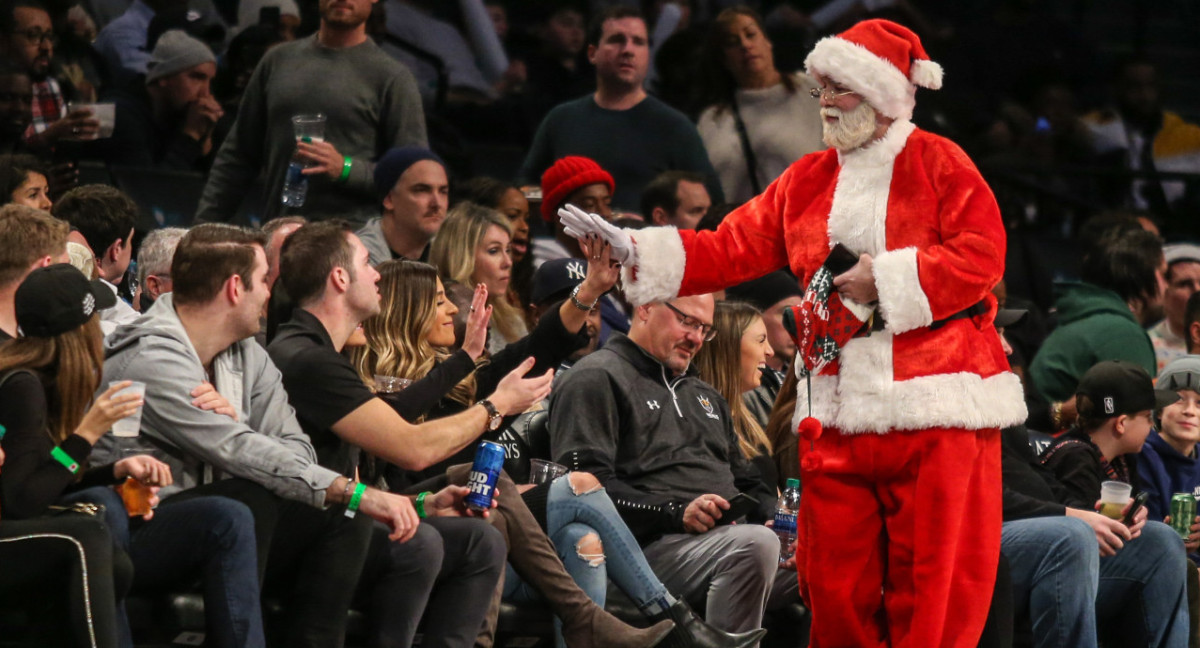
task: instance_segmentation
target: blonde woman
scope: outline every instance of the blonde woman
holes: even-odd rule
[[[701,378],[717,389],[728,402],[739,449],[744,457],[756,465],[762,474],[763,488],[773,493],[776,491],[776,469],[771,459],[772,443],[757,420],[745,406],[742,394],[757,387],[761,378],[760,369],[773,354],[761,312],[750,304],[726,301],[717,303],[714,311],[713,328],[716,336],[702,346],[696,356],[695,363]]]
[[[493,354],[529,334],[519,306],[510,302],[508,297],[513,265],[511,258],[512,224],[498,211],[465,201],[450,210],[431,246],[429,262],[437,268],[442,278],[469,285],[483,284],[487,289],[491,311],[491,334],[487,343],[488,353]]]

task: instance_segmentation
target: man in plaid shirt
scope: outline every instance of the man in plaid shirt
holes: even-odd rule
[[[58,81],[49,74],[56,39],[49,14],[38,0],[15,0],[0,13],[0,43],[5,54],[13,63],[26,69],[31,77],[33,98],[32,121],[25,134],[26,143],[34,149],[50,149],[59,141],[66,138],[83,139],[95,135],[100,123],[86,111],[77,111],[68,115],[63,91]]]

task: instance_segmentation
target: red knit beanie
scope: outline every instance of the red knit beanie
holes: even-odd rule
[[[578,189],[591,184],[602,183],[608,187],[610,193],[614,191],[615,184],[611,175],[590,158],[579,156],[567,156],[558,160],[542,174],[541,185],[543,197],[540,209],[543,219],[547,222],[553,222],[553,216],[569,195]]]

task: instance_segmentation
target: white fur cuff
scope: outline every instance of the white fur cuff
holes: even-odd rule
[[[633,238],[635,245],[635,261],[633,267],[622,267],[622,280],[626,298],[634,306],[672,299],[677,295],[682,283],[685,268],[686,256],[681,238],[675,227],[667,226],[625,231]]]
[[[928,299],[920,283],[917,264],[917,249],[912,247],[880,253],[873,261],[875,282],[879,296],[880,309],[887,323],[887,330],[895,334],[930,325],[934,321]]]

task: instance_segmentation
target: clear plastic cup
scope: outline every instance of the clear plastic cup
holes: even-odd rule
[[[538,484],[549,483],[561,476],[566,475],[568,471],[567,467],[548,460],[538,459],[530,459],[530,484]]]
[[[1132,485],[1118,481],[1103,481],[1101,488],[1101,506],[1100,513],[1112,519],[1121,520],[1123,509],[1128,505],[1132,491]]]
[[[291,119],[296,140],[301,140],[306,138],[310,141],[323,141],[325,132],[326,118],[324,114],[319,113],[315,114],[309,114],[295,115]]]
[[[115,103],[82,103],[70,102],[67,107],[68,113],[83,110],[89,111],[99,122],[99,128],[96,134],[83,139],[102,139],[111,137],[115,126]]]
[[[378,394],[386,394],[397,393],[401,391],[412,383],[411,379],[382,375],[374,375],[375,392]]]
[[[139,406],[135,413],[120,420],[114,423],[112,427],[112,432],[115,437],[137,437],[140,429],[140,421],[143,407]],[[144,399],[146,388],[146,384],[141,382],[133,381],[131,385],[117,392],[114,397],[130,393],[136,393]],[[109,382],[110,387],[122,381]]]

